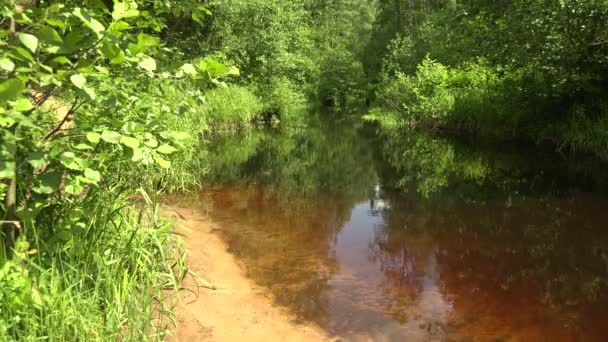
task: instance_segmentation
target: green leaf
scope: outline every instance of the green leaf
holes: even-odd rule
[[[117,20],[125,18],[130,18],[135,17],[139,15],[139,11],[137,9],[129,8],[127,3],[122,2],[119,2],[115,3],[114,8],[112,15],[113,19]]]
[[[84,170],[84,174],[86,178],[92,181],[96,184],[101,180],[101,175],[98,171],[90,169],[91,168],[87,168]]]
[[[192,64],[188,63],[189,64],[185,64],[180,68],[187,74],[192,75],[196,75],[197,73],[196,69],[195,68]]]
[[[37,37],[33,35],[25,33],[18,33],[17,37],[22,44],[32,52],[35,53],[38,47],[39,42]]]
[[[109,40],[105,40],[101,46],[101,50],[102,54],[111,60],[119,56],[122,51],[119,47],[114,44],[112,44]]]
[[[48,26],[45,26],[37,32],[37,35],[40,40],[41,41],[48,44],[53,45],[58,45],[63,43],[63,40],[57,31],[53,28]]]
[[[135,133],[137,129],[137,125],[136,123],[132,121],[128,121],[123,125],[122,130],[127,134],[131,134]]]
[[[67,57],[63,56],[59,56],[52,59],[51,62],[59,64],[69,64],[71,63],[69,59]]]
[[[140,61],[139,66],[144,69],[148,71],[152,71],[156,70],[156,61],[153,59],[149,57],[145,57]]]
[[[80,8],[76,8],[73,10],[73,14],[81,20],[85,25],[87,27],[96,33],[98,38],[105,29],[103,25],[97,20],[93,18],[87,13],[83,13],[81,9]]]
[[[167,169],[171,167],[171,163],[163,158],[158,156],[155,156],[155,160],[160,167],[163,168]]]
[[[141,33],[137,37],[137,44],[129,44],[128,48],[132,55],[135,56],[139,54],[145,53],[149,48],[154,47],[160,45],[160,38]]]
[[[139,147],[140,145],[140,141],[137,139],[132,137],[124,136],[120,139],[120,143],[124,145],[133,149],[135,149]]]
[[[91,100],[95,100],[96,98],[96,94],[93,88],[84,86],[86,87],[83,88],[84,91],[88,96]]]
[[[76,195],[80,194],[83,190],[83,186],[80,184],[80,180],[77,178],[75,179],[71,178],[67,180],[65,187],[65,192],[69,194]]]
[[[34,107],[33,106],[31,102],[28,98],[21,98],[15,102],[13,106],[13,110],[20,112],[24,112],[29,110]]]
[[[62,179],[62,173],[57,170],[53,170],[55,171],[50,171],[36,177],[37,181],[38,181],[38,185],[32,188],[33,191],[40,194],[51,194],[57,191],[60,187]]]
[[[123,21],[116,21],[110,25],[109,30],[111,33],[120,34],[121,34],[121,31],[129,30],[130,26],[127,22]]]
[[[114,144],[119,144],[122,136],[120,133],[114,131],[107,130],[103,131],[100,138],[106,142]]]
[[[6,80],[0,84],[0,100],[9,101],[14,99],[25,90],[25,84],[23,81],[13,78],[15,79],[10,79]]]
[[[158,141],[155,139],[151,138],[151,139],[145,141],[145,145],[151,148],[156,148],[158,145]]]
[[[26,160],[32,167],[37,168],[45,167],[49,163],[47,162],[45,153],[39,152],[34,152],[30,153]]]
[[[15,121],[13,118],[0,116],[0,127],[8,127],[12,126],[15,122]]]
[[[12,178],[15,174],[16,163],[15,162],[5,161],[0,161],[0,179],[8,178]]]
[[[172,137],[176,140],[186,140],[191,138],[191,136],[189,133],[183,132],[173,132]]]
[[[88,141],[92,143],[96,144],[100,141],[101,137],[101,136],[99,133],[95,132],[88,132],[86,136]]]
[[[10,72],[14,71],[15,65],[10,59],[6,57],[2,57],[1,59],[0,57],[0,69]]]
[[[18,47],[14,50],[19,54],[18,56],[12,55],[16,58],[21,60],[25,60],[33,62],[34,61],[34,57],[25,49],[20,47]]]
[[[230,67],[226,73],[226,75],[231,76],[240,76],[240,70],[236,67],[232,66],[234,67]]]
[[[71,82],[78,88],[82,89],[85,85],[87,81],[85,77],[79,74],[75,74],[70,77]]]
[[[91,150],[95,149],[91,146],[86,144],[82,144],[82,143],[75,146],[74,147],[75,149],[84,151],[85,150]]]
[[[74,153],[72,152],[63,152],[59,157],[60,162],[67,168],[73,170],[82,170],[84,165],[83,160],[80,158],[76,157]]]
[[[162,145],[156,149],[156,152],[163,154],[167,154],[165,155],[171,154],[179,150],[169,145],[165,144],[163,145]]]
[[[143,151],[139,148],[133,148],[132,151],[131,161],[136,162],[142,159],[143,157]]]
[[[113,19],[117,20],[121,19],[124,13],[125,11],[126,13],[126,4],[122,2],[118,2],[114,4],[114,7],[112,15]]]

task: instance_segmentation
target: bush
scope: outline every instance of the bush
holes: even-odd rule
[[[79,202],[66,205],[59,203],[43,210],[44,219],[39,219],[36,226],[29,226],[25,233],[34,240],[31,245],[23,239],[17,242],[12,259],[3,261],[0,273],[0,339],[13,341],[42,339],[51,341],[82,340],[96,341],[107,340],[138,340],[161,339],[170,323],[170,317],[161,317],[171,311],[162,300],[164,288],[179,286],[172,265],[183,265],[183,261],[174,250],[176,241],[168,223],[159,219],[157,210],[141,210],[133,208],[126,196],[117,196],[115,192],[93,191]]]
[[[377,97],[377,102],[381,107],[389,109],[398,113],[399,119],[403,124],[410,125],[443,122],[453,109],[455,101],[454,93],[450,86],[450,72],[448,68],[441,64],[427,58],[419,66],[415,76],[409,76],[398,72],[395,78],[388,81],[380,87]]]
[[[209,92],[206,97],[206,104],[203,108],[204,116],[211,130],[216,132],[240,130],[250,125],[263,108],[261,103],[257,96],[246,88],[241,86],[230,85],[226,87],[220,87]]]
[[[283,123],[293,123],[303,119],[303,114],[306,108],[306,97],[298,87],[291,81],[288,78],[282,77],[272,78],[268,83],[259,85],[257,90],[263,102],[263,107],[264,119],[267,121],[279,121]]]

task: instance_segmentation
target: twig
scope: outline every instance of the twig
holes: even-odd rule
[[[59,124],[50,132],[44,137],[43,141],[49,140],[52,137],[58,132],[60,131],[69,118],[75,111],[79,109],[82,104],[83,103],[78,103],[79,98],[77,97],[71,107],[66,114]]]

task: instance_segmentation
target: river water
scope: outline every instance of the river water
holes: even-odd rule
[[[313,321],[332,334],[355,341],[608,341],[608,169],[597,161],[539,152],[524,146],[499,147],[476,143],[458,143],[417,133],[400,132],[378,137],[361,122],[345,120],[336,122],[313,121],[308,127],[270,131],[257,131],[244,136],[223,139],[210,145],[207,152],[210,166],[209,185],[196,203],[220,224],[222,235],[253,281],[269,289],[278,304],[288,307],[301,320]]]

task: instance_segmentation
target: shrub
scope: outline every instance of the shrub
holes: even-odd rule
[[[299,120],[303,119],[302,115],[306,107],[306,98],[302,91],[291,81],[287,78],[283,77],[276,77],[271,79],[268,83],[259,85],[257,90],[263,102],[263,111],[266,121],[279,121],[283,123],[294,123]]]
[[[450,72],[448,68],[441,64],[427,58],[419,66],[415,76],[408,76],[402,73],[397,73],[396,77],[381,87],[377,97],[378,103],[383,107],[398,112],[403,123],[409,125],[415,125],[444,120],[454,107],[455,100],[453,92],[450,88]]]
[[[211,130],[220,132],[224,131],[239,130],[250,125],[258,114],[262,111],[263,106],[257,96],[246,88],[241,86],[232,85],[224,87],[220,87],[210,91],[206,97],[206,104],[203,108],[205,118]]]

